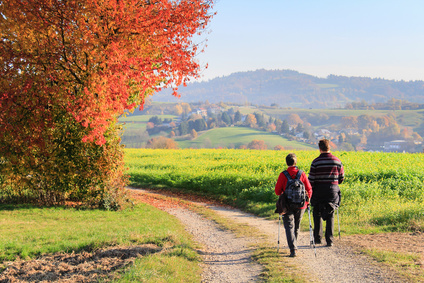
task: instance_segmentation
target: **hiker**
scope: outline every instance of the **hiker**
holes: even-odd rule
[[[341,196],[340,189],[338,185],[342,183],[344,179],[344,169],[342,163],[339,158],[330,153],[330,143],[328,139],[323,139],[318,142],[320,154],[311,164],[309,175],[309,180],[314,193],[311,199],[311,204],[313,208],[314,229],[313,233],[315,242],[317,244],[321,244],[323,233],[323,220],[326,221],[325,235],[326,245],[329,247],[333,246],[334,215],[334,211],[340,206]]]
[[[300,225],[301,220],[307,206],[309,205],[308,202],[312,195],[312,188],[308,179],[305,173],[301,170],[300,180],[304,185],[305,190],[307,195],[307,198],[303,206],[299,208],[288,208],[283,215],[283,220],[284,226],[286,233],[287,242],[290,250],[290,257],[295,257],[297,250],[297,239],[299,231]],[[296,178],[297,173],[298,175],[299,170],[296,165],[297,163],[297,156],[293,153],[291,153],[286,156],[286,163],[288,167],[286,170],[292,179]],[[277,182],[275,186],[275,194],[280,195],[284,193],[286,189],[287,183],[287,178],[283,171],[279,176]]]

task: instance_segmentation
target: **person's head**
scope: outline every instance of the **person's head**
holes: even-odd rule
[[[286,156],[286,164],[289,166],[295,166],[297,161],[297,158],[295,154],[293,153],[291,153]]]
[[[323,152],[329,152],[330,150],[330,145],[329,140],[325,139],[321,139],[318,144],[319,146],[320,151]]]

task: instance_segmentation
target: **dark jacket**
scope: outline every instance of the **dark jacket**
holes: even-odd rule
[[[340,190],[338,185],[344,181],[344,169],[341,161],[335,156],[330,153],[321,153],[320,156],[313,160],[308,177],[313,189],[314,193],[311,200],[311,205],[315,206],[319,204],[326,203],[331,203],[340,206],[341,195]]]

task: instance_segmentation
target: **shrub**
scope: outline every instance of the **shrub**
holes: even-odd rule
[[[178,147],[177,143],[172,139],[161,136],[161,137],[154,138],[150,139],[147,143],[146,148],[159,149],[177,149]]]
[[[263,140],[252,140],[248,145],[247,147],[250,149],[262,150],[266,150],[267,148],[267,146]]]

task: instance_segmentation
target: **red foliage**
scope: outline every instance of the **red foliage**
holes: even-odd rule
[[[274,148],[274,150],[284,150],[284,147],[280,145],[276,145]]]
[[[189,78],[198,76],[199,64],[192,59],[199,51],[197,46],[192,41],[192,35],[205,28],[211,16],[207,13],[213,3],[205,0],[183,0],[179,1],[165,0],[146,1],[134,0],[76,0],[72,1],[50,0],[9,0],[0,2],[1,17],[0,22],[2,40],[1,44],[0,55],[4,67],[0,72],[3,79],[0,105],[2,109],[1,122],[15,112],[12,108],[34,107],[33,113],[40,117],[44,115],[49,116],[46,106],[50,103],[58,104],[72,114],[76,121],[90,129],[84,140],[104,144],[105,140],[104,134],[111,122],[126,109],[131,109],[138,105],[143,106],[145,98],[164,87],[177,86],[186,83]],[[36,90],[43,103],[28,98],[30,90]],[[32,129],[46,127],[38,119]],[[24,102],[19,103],[21,96],[25,96]]]
[[[150,139],[147,143],[145,148],[162,149],[176,149],[178,148],[178,144],[172,139],[161,136],[159,137]]]
[[[248,144],[247,148],[251,149],[260,150],[267,150],[267,146],[263,140],[253,140]]]
[[[0,2],[0,106],[0,164],[7,164],[0,167],[0,174],[12,182],[31,183],[34,190],[41,190],[46,195],[50,195],[49,190],[62,190],[62,197],[70,197],[64,193],[69,186],[79,187],[77,195],[94,186],[86,178],[95,179],[96,188],[108,188],[122,185],[123,176],[122,153],[119,147],[119,135],[116,130],[116,118],[127,109],[142,107],[147,97],[164,87],[173,87],[175,96],[176,86],[184,84],[192,77],[198,77],[199,65],[193,58],[200,50],[191,37],[206,27],[212,15],[208,14],[213,2],[208,0],[69,0],[9,0]],[[93,197],[103,195],[102,191],[94,190]],[[115,180],[118,185],[111,185]]]

